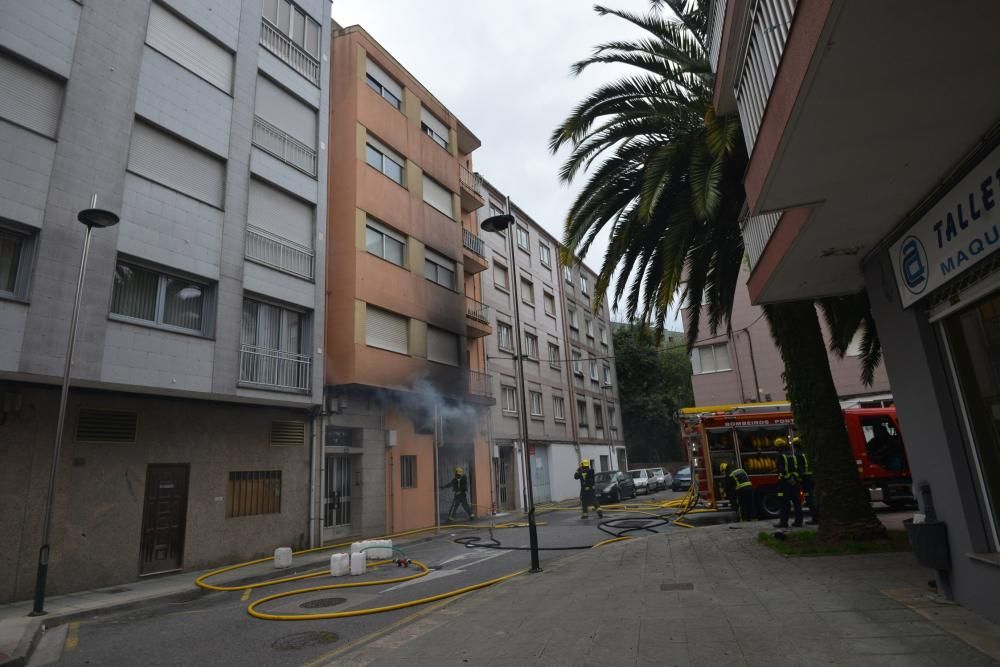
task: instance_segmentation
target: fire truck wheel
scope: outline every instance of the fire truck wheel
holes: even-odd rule
[[[773,518],[779,516],[780,512],[780,504],[776,489],[772,488],[757,491],[758,505],[758,516],[764,518]]]

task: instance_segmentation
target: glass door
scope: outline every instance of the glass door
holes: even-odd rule
[[[335,538],[351,534],[351,460],[349,455],[333,454],[325,454],[324,504],[324,540]]]

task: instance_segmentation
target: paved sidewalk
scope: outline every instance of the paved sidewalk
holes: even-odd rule
[[[362,665],[802,665],[806,664],[891,665],[1000,665],[1000,628],[955,605],[940,603],[927,590],[928,573],[907,553],[798,558],[785,558],[756,543],[756,533],[767,525],[760,523],[739,528],[714,526],[614,544],[551,564],[543,573],[521,577],[450,604],[393,633],[382,636],[331,663]],[[967,641],[993,653],[993,657],[975,649]]]

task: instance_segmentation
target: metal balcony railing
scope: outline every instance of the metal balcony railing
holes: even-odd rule
[[[750,271],[753,271],[778,223],[782,214],[781,212],[773,212],[745,219],[742,226],[742,232],[745,248],[748,258]]]
[[[710,64],[713,72],[718,72],[718,63],[720,55],[721,45],[727,5],[727,0],[713,0],[709,8],[708,23],[708,37]]]
[[[460,182],[467,188],[481,197],[483,196],[482,180],[480,176],[471,171],[463,165],[460,165]]]
[[[469,394],[488,397],[493,396],[492,379],[490,374],[477,371],[469,370],[468,375],[469,380],[468,389]]]
[[[309,391],[311,384],[311,356],[243,344],[240,349],[240,382],[285,390]]]
[[[741,70],[736,85],[736,99],[748,152],[752,151],[767,105],[771,90],[787,39],[797,0],[756,0],[750,15],[750,28],[747,46]]]
[[[468,230],[463,228],[463,246],[477,255],[485,259],[485,243],[483,239],[474,233]]]
[[[490,315],[491,307],[470,297],[466,297],[467,305],[467,316],[475,320],[486,324],[490,324]]]
[[[320,81],[320,62],[296,44],[286,35],[267,21],[262,19],[261,26],[260,44],[296,71],[314,84],[318,86]]]
[[[311,280],[314,276],[315,255],[313,250],[253,225],[247,225],[246,257],[281,271]]]
[[[317,152],[289,135],[282,130],[255,115],[252,137],[252,144],[270,154],[289,165],[313,177],[317,175]]]

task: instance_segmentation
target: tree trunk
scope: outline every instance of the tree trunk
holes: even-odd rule
[[[815,305],[809,301],[765,305],[764,309],[785,366],[784,378],[799,435],[811,464],[816,487],[815,494],[820,513],[819,540],[825,542],[886,538],[886,530],[874,513],[867,490],[861,483],[841,410]]]

